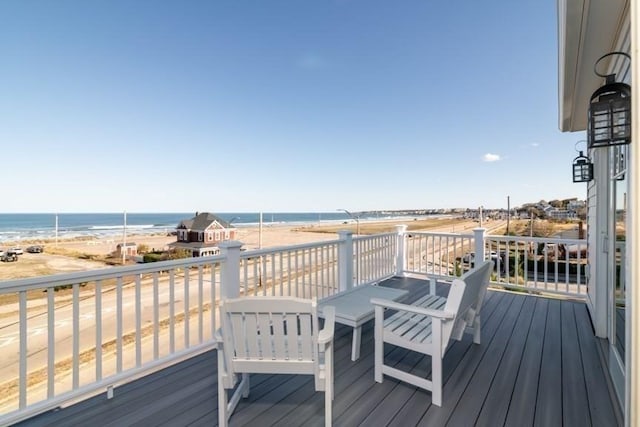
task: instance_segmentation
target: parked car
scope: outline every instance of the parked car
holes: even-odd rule
[[[0,259],[4,262],[13,262],[18,260],[18,256],[15,252],[8,250]]]
[[[469,252],[471,253],[467,253],[461,258],[462,262],[467,263],[473,263],[475,259],[475,253],[473,252]],[[495,264],[498,257],[498,253],[494,251],[490,251],[489,255],[489,259],[491,259]]]
[[[5,253],[3,249],[0,249],[0,257],[4,256]]]
[[[42,245],[33,245],[26,248],[26,251],[30,253],[42,253],[44,248],[43,247]]]
[[[13,247],[8,250],[18,255],[22,255],[24,253],[22,248],[20,247]]]

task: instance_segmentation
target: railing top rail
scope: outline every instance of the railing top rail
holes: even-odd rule
[[[248,250],[241,253],[241,258],[243,259],[280,252],[288,252],[305,249],[310,249],[339,244],[341,240],[329,240],[327,241],[322,241],[318,242],[294,245],[272,247],[261,249]]]
[[[220,255],[215,256],[194,258],[188,258],[135,265],[133,266],[124,266],[107,268],[70,273],[59,274],[6,281],[0,283],[0,294],[46,288],[83,282],[88,282],[138,274],[150,273],[184,267],[207,265],[218,262],[224,262],[226,258]]]
[[[472,238],[474,238],[474,234],[468,234],[449,232],[439,232],[417,231],[406,231],[405,234],[416,235],[436,236],[449,237]]]
[[[584,244],[588,243],[586,239],[578,239],[556,238],[543,238],[539,237],[519,236],[510,236],[490,235],[486,235],[485,240],[517,241],[524,241],[538,243],[545,243],[568,244]]]
[[[354,236],[353,239],[355,241],[362,240],[366,240],[371,238],[384,237],[392,237],[397,235],[397,233],[395,232],[390,232],[386,233],[380,233],[369,235]]]

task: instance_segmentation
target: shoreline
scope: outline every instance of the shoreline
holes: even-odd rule
[[[25,252],[16,263],[0,263],[0,282],[25,278],[105,268],[115,265],[113,262],[109,263],[106,259],[122,241],[122,235],[97,238],[91,236],[62,239],[43,239],[16,242],[12,243],[3,242],[0,247],[6,249],[13,246],[20,246],[24,250],[32,244],[44,245],[44,252],[33,254]],[[273,223],[264,224],[260,233],[260,226],[244,227],[237,227],[238,233],[236,240],[241,241],[246,250],[303,244],[338,239],[337,231],[350,230],[355,234],[357,223],[350,219],[345,221],[301,224]],[[407,225],[409,230],[452,231],[460,232],[478,225],[471,220],[459,218],[450,218],[418,220],[411,217],[402,221],[387,218],[376,221],[362,221],[359,226],[361,235],[394,232],[396,225],[402,224]],[[127,242],[145,246],[150,250],[166,250],[169,244],[176,241],[176,236],[165,233],[148,233],[132,234],[126,236]]]

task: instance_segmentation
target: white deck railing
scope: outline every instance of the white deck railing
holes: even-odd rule
[[[469,260],[465,261],[465,255],[474,252],[474,234],[435,233],[421,232],[410,232],[405,235],[405,254],[406,262],[404,270],[408,273],[417,274],[425,274],[438,277],[450,277],[456,275],[456,269],[461,268],[456,264],[461,262],[469,266]]]
[[[277,248],[273,248],[243,252],[240,257],[240,295],[249,296],[293,296],[303,298],[321,298],[334,294],[338,286],[338,250],[339,241],[331,241],[312,244],[308,244]]]
[[[414,274],[450,278],[471,267],[477,258],[492,258],[496,264],[493,285],[536,292],[550,292],[578,296],[586,294],[584,240],[522,238],[484,235],[484,229],[476,229],[473,234],[406,232],[406,226],[399,226],[396,233],[352,237],[352,232],[340,232],[339,240],[242,252],[240,242],[226,242],[221,245],[221,256],[195,258],[12,281],[0,283],[1,350],[0,389],[5,398],[0,417],[0,425],[11,424],[75,398],[81,398],[105,389],[112,395],[113,386],[155,369],[214,347],[219,299],[242,295],[258,297],[268,295],[296,296],[306,298],[323,298],[354,286],[382,281],[395,275]],[[69,289],[56,291],[62,285]],[[12,404],[5,400],[14,396]]]
[[[586,240],[571,239],[500,236],[485,236],[485,256],[494,260],[495,268],[495,273],[492,277],[492,284],[512,289],[520,289],[529,291],[558,294],[582,298],[586,297],[587,287],[587,244]]]
[[[0,416],[0,425],[5,425],[54,407],[70,399],[107,389],[111,395],[114,384],[193,354],[213,348],[213,338],[216,327],[216,301],[224,257],[210,257],[179,260],[3,282],[0,287],[2,325],[1,329],[0,406],[6,415]]]

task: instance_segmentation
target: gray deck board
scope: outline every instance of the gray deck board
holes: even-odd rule
[[[562,425],[563,420],[562,415],[562,374],[561,363],[562,353],[561,318],[560,314],[561,306],[561,302],[556,300],[550,300],[548,307],[545,331],[538,391],[536,398],[536,409],[534,421],[534,426],[538,426],[545,427]]]
[[[592,424],[589,412],[585,410],[581,403],[587,400],[585,380],[584,379],[582,358],[580,353],[574,354],[562,351],[562,374],[563,388],[568,384],[572,389],[573,393],[563,393],[563,423],[566,425],[580,425],[587,426]],[[561,307],[561,316],[562,340],[563,346],[579,349],[579,344],[576,327],[576,322],[574,308],[574,304],[563,304]]]
[[[601,345],[597,338],[594,339],[592,329],[584,327],[578,327],[577,330],[583,364],[584,379],[587,392],[588,403],[587,407],[590,413],[591,420],[593,426],[614,426],[617,424],[622,424],[622,420],[615,418],[620,415],[611,403],[611,399],[606,382],[605,373],[602,368],[601,361],[598,355],[598,349],[597,347]],[[590,322],[586,307],[584,306],[575,307],[577,324],[581,326]]]
[[[463,393],[449,419],[450,425],[459,425],[472,420],[475,425],[487,397],[494,378],[503,374],[502,358],[514,333],[514,327],[518,322],[525,300],[521,298],[514,298],[505,316],[491,342],[487,343],[487,349],[483,355],[476,372]]]
[[[497,425],[503,425],[506,419],[510,401],[504,396],[511,396],[515,387],[517,376],[519,370],[531,324],[531,320],[534,314],[537,298],[526,298],[517,321],[514,325],[509,342],[500,360],[500,368],[492,379],[488,394],[483,404],[476,423],[477,426],[490,427]]]
[[[599,341],[593,335],[585,305],[577,302],[554,300],[514,293],[489,291],[482,310],[482,344],[476,346],[469,335],[451,344],[445,356],[443,370],[444,384],[442,408],[432,405],[430,393],[386,376],[380,385],[373,380],[373,321],[363,327],[361,357],[355,362],[350,361],[351,329],[337,324],[334,346],[335,376],[334,425],[391,426],[426,425],[430,426],[463,425],[495,426],[568,425],[617,426],[619,422],[598,352]],[[109,425],[117,426],[217,426],[217,356],[215,351],[210,351],[117,388],[114,399],[109,400],[102,394],[69,407],[39,415],[21,424],[27,426]],[[241,401],[230,420],[230,426],[320,426],[324,424],[324,393],[315,392],[312,376],[278,375],[251,375],[251,392],[249,398]],[[430,377],[430,357],[385,345],[385,361],[418,375]],[[410,303],[428,291],[427,282],[406,278],[390,280],[386,284],[411,291],[403,300]],[[438,294],[446,294],[446,287],[438,287]]]
[[[546,314],[549,300],[543,299],[537,299],[523,356],[520,363],[514,389],[511,395],[510,403],[505,424],[507,426],[527,427],[533,425],[536,405],[535,404],[538,387],[538,381],[540,372],[544,340],[544,334],[547,318]]]

